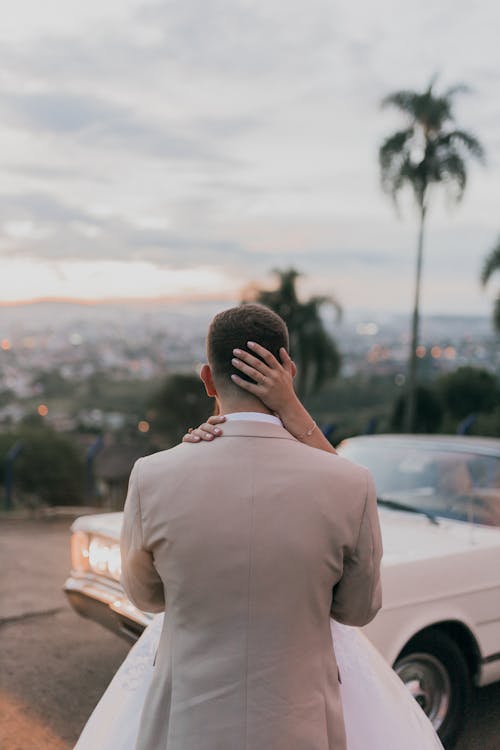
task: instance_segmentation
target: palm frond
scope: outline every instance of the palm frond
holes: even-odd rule
[[[392,159],[399,156],[414,134],[414,128],[411,127],[394,133],[385,140],[380,147],[379,152],[379,161],[381,167],[390,166]]]
[[[343,313],[343,309],[341,304],[339,300],[333,295],[324,295],[320,296],[314,296],[310,298],[309,303],[313,305],[318,309],[324,305],[328,305],[334,308],[336,315],[336,321],[339,322],[342,318]]]
[[[451,99],[441,96],[434,96],[431,85],[424,93],[408,90],[402,90],[391,93],[382,100],[381,105],[384,108],[391,106],[408,115],[410,119],[414,124],[418,123],[423,126],[426,130],[438,130],[447,121],[453,119],[452,112],[452,104]]]
[[[439,176],[439,180],[434,181],[441,182],[447,186],[449,191],[453,191],[453,197],[456,202],[460,202],[463,196],[467,182],[467,172],[465,162],[462,156],[454,149],[449,149],[445,156],[438,161],[436,166]]]
[[[500,293],[496,298],[495,300],[493,314],[493,320],[496,331],[500,332]]]
[[[434,87],[438,79],[440,74],[436,71],[432,76],[429,82],[427,90],[428,93],[431,94]]]
[[[398,192],[407,178],[407,169],[409,162],[409,157],[410,141],[414,132],[414,128],[409,128],[404,130],[398,131],[390,136],[384,141],[379,150],[379,160],[382,190],[391,195],[395,202]]]
[[[481,273],[481,281],[483,286],[487,284],[493,273],[500,270],[500,235],[496,244],[486,258]]]
[[[438,136],[435,141],[437,147],[444,147],[451,146],[455,148],[460,147],[469,153],[479,161],[484,163],[485,159],[485,152],[483,146],[475,136],[463,130],[456,129]]]
[[[443,92],[443,97],[450,99],[454,97],[455,95],[460,94],[469,94],[473,92],[473,89],[465,83],[459,83],[450,87]]]
[[[414,118],[415,115],[415,106],[418,95],[415,91],[409,90],[401,90],[392,93],[382,99],[381,104],[381,108],[394,107]]]
[[[435,97],[429,94],[421,97],[417,114],[417,118],[427,132],[435,132],[440,130],[446,122],[453,120],[452,106],[452,102],[444,97]]]

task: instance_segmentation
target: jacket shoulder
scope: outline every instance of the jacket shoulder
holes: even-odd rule
[[[142,457],[137,460],[135,465],[140,467],[140,474],[149,473],[147,471],[168,466],[180,461],[185,453],[184,449],[188,444],[180,443],[174,447],[149,454]]]
[[[313,465],[326,471],[332,472],[340,474],[347,473],[361,477],[366,476],[368,469],[364,466],[344,457],[340,454],[336,453],[332,453],[316,448],[305,445],[302,443],[295,443],[299,451],[304,454],[304,458]]]

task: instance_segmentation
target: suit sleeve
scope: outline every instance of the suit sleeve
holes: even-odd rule
[[[336,620],[347,625],[362,626],[370,622],[382,606],[382,592],[380,574],[380,567],[382,555],[382,542],[379,522],[375,487],[371,475],[367,470],[367,490],[357,542],[352,553],[344,562],[343,576],[333,589],[331,616]]]
[[[146,546],[144,541],[139,488],[139,460],[135,463],[130,475],[127,495],[124,508],[123,521],[120,543],[122,571],[121,576],[121,582],[130,600],[140,609],[147,612],[162,612],[165,608],[165,600],[163,583],[155,567],[152,553]]]

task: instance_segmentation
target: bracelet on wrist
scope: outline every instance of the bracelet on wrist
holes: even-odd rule
[[[317,427],[317,423],[313,420],[312,424],[309,429],[299,435],[295,435],[296,439],[300,441],[304,439],[306,437],[310,437],[314,431]]]

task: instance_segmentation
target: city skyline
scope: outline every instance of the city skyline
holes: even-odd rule
[[[137,0],[113,0],[104,7],[93,0],[81,6],[53,1],[40,6],[32,0],[18,2],[0,32],[0,47],[5,62],[0,89],[3,182],[0,191],[0,304],[51,298],[102,301],[114,298],[235,299],[249,282],[271,283],[270,269],[294,266],[304,273],[300,288],[305,293],[335,294],[344,307],[408,312],[412,303],[417,220],[409,198],[403,201],[400,220],[378,184],[378,143],[401,122],[395,114],[379,110],[380,98],[396,88],[423,88],[438,71],[437,89],[463,81],[474,91],[457,99],[457,124],[473,131],[486,147],[487,169],[473,165],[463,205],[448,211],[442,193],[433,201],[428,224],[422,296],[422,313],[491,314],[495,280],[485,292],[479,284],[480,265],[500,232],[497,207],[500,185],[499,88],[500,80],[496,35],[500,11],[494,2],[480,2],[473,13],[453,2],[409,4],[386,0],[376,6],[316,0],[306,6],[293,0],[284,15],[282,3],[220,0],[208,6],[202,1],[164,4]]]

